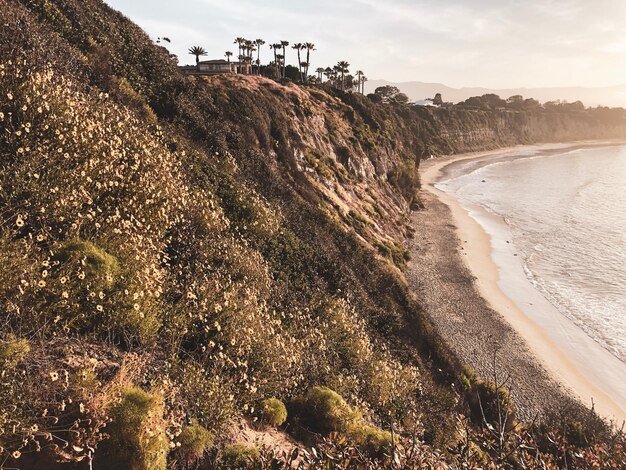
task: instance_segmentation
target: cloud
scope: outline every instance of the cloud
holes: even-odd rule
[[[619,0],[427,0],[236,0],[108,0],[111,4],[137,21],[153,35],[169,35],[175,41],[171,48],[187,60],[186,49],[196,43],[206,48],[212,56],[221,57],[225,50],[233,48],[232,42],[235,37],[263,38],[269,43],[282,39],[298,42],[315,42],[318,47],[312,58],[314,67],[331,65],[342,59],[365,71],[369,77],[400,81],[415,80],[444,82],[453,86],[481,86],[496,87],[588,85],[593,86],[620,83],[626,75],[626,2]],[[270,53],[267,45],[262,54],[269,59]]]

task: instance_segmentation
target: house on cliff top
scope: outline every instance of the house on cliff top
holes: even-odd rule
[[[182,66],[178,68],[184,73],[192,75],[211,75],[229,73],[251,74],[251,64],[246,62],[232,62],[222,59],[218,59],[214,60],[201,61],[195,66]]]

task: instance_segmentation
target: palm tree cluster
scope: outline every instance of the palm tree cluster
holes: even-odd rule
[[[363,71],[359,70],[355,73],[355,76],[351,75],[349,71],[350,64],[346,61],[342,60],[332,67],[320,68],[316,69],[319,81],[323,82],[322,76],[326,77],[326,83],[343,91],[354,91],[361,94],[364,94],[364,86],[366,81],[368,80]]]
[[[237,37],[233,43],[238,45],[238,53],[237,57],[240,65],[248,65],[256,74],[260,74],[260,63],[261,65],[260,54],[261,46],[265,44],[265,41],[261,39],[251,40],[241,37]],[[230,51],[226,51],[225,55],[230,63],[230,57],[234,54]],[[242,68],[241,72],[245,72]],[[255,57],[255,51],[256,53],[256,60]]]
[[[291,44],[291,48],[295,51],[297,58],[297,80],[302,83],[310,82],[322,84],[324,83],[344,91],[352,91],[363,94],[367,78],[363,71],[359,70],[352,76],[349,70],[350,64],[344,60],[331,67],[320,67],[315,70],[316,76],[309,76],[311,52],[316,51],[316,45],[310,42]],[[267,43],[262,39],[251,40],[241,37],[237,37],[234,42],[238,47],[237,60],[240,73],[247,73],[251,72],[260,75],[262,70],[261,59],[261,47]],[[278,79],[287,79],[287,68],[286,55],[290,42],[285,40],[281,40],[268,45],[274,57],[268,66],[273,70],[274,77]],[[196,64],[200,63],[198,57],[207,55],[206,49],[195,45],[188,52],[196,57]],[[225,51],[225,57],[229,63],[234,55],[233,51]],[[292,69],[289,78],[295,79],[295,73]]]

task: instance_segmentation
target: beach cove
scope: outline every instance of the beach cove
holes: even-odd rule
[[[557,154],[573,149],[616,143],[581,142],[567,145],[558,144],[527,146],[431,159],[422,163],[421,173],[424,203],[428,210],[413,213],[413,224],[420,229],[411,249],[413,258],[406,276],[412,288],[424,299],[435,324],[462,361],[476,370],[482,377],[508,377],[507,384],[519,405],[521,415],[529,418],[538,410],[557,406],[564,397],[575,397],[588,406],[593,405],[600,415],[620,423],[626,418],[626,365],[602,347],[569,319],[562,315],[533,285],[527,277],[505,222],[501,218],[479,206],[462,201],[436,187],[438,181],[449,176],[450,170],[462,164],[469,173],[487,162]]]

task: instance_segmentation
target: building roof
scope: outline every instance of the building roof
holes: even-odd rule
[[[229,64],[229,62],[223,59],[214,59],[216,60],[212,60],[200,61],[199,64],[214,64],[218,65],[221,64],[225,64],[223,65]]]

